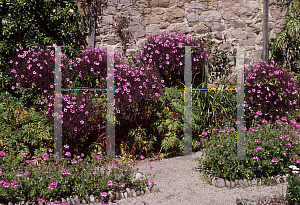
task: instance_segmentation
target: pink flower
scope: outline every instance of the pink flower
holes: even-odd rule
[[[101,193],[101,195],[102,196],[106,197],[108,195],[106,194],[108,193],[105,192]]]
[[[153,184],[153,179],[149,179],[148,182],[149,184]]]
[[[113,185],[113,181],[111,180],[109,180],[108,183],[108,185],[112,186]]]

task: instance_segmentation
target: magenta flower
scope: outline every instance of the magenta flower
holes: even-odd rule
[[[113,181],[111,180],[109,180],[108,183],[108,185],[112,186],[113,185]]]
[[[106,194],[108,193],[104,192],[100,194],[102,195],[100,196],[106,197],[108,195]]]

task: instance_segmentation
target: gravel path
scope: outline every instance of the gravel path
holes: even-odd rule
[[[257,204],[258,201],[268,198],[277,197],[281,194],[285,195],[286,193],[287,183],[277,184],[278,185],[238,188],[229,189],[227,188],[217,188],[206,181],[202,179],[202,175],[198,168],[199,162],[196,158],[201,158],[203,152],[197,152],[192,156],[194,160],[176,160],[180,158],[183,159],[184,156],[148,162],[144,160],[140,160],[138,165],[133,168],[138,168],[144,175],[150,173],[152,174],[152,178],[155,186],[159,187],[160,192],[152,193],[134,198],[130,198],[114,201],[120,205],[132,205],[134,201],[142,205],[142,201],[146,201],[150,205],[158,205],[162,204],[167,205],[177,205],[181,204],[184,205],[188,204],[193,205],[210,205],[208,204],[217,205],[232,205],[236,204],[236,198],[254,200],[252,204]],[[154,171],[149,167],[154,166]]]

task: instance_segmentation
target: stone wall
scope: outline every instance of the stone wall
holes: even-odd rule
[[[130,21],[128,30],[132,33],[133,37],[130,41],[130,45],[126,53],[127,55],[133,51],[137,51],[137,45],[143,45],[148,36],[154,35],[155,33],[159,34],[164,31],[174,32],[196,37],[196,38],[211,35],[213,40],[220,50],[229,51],[233,51],[231,44],[246,46],[245,53],[245,64],[249,65],[250,61],[261,61],[263,46],[263,0],[224,0],[220,1],[212,0],[198,0],[194,1],[188,0],[108,0],[107,6],[102,7],[102,16],[98,15],[96,34],[96,48],[101,44],[116,45],[121,43],[121,39],[114,33],[114,29],[111,27],[115,25],[113,17],[116,13],[125,12],[129,13]],[[276,36],[284,27],[285,22],[284,15],[286,14],[287,8],[278,0],[269,0],[269,35]],[[121,48],[116,49],[116,51],[122,52]]]

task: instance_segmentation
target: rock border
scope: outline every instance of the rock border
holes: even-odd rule
[[[101,205],[101,203],[114,204],[116,200],[120,200],[130,198],[134,198],[142,195],[151,193],[160,192],[159,188],[154,186],[154,182],[153,184],[149,183],[148,185],[139,189],[128,188],[128,187],[123,191],[121,191],[117,193],[113,191],[108,191],[108,194],[106,198],[102,197],[101,195],[97,196],[91,195],[86,195],[85,197],[79,198],[78,195],[74,195],[74,197],[70,196],[65,199],[66,198],[61,198],[61,200],[45,200],[45,202],[33,202],[27,201],[28,202],[21,201],[23,202],[14,203],[10,202],[6,204],[2,203],[0,203],[0,205],[29,205],[29,203],[32,205],[48,205],[48,203],[53,203],[57,204],[64,203],[70,203],[70,205],[82,205],[80,204],[89,205]],[[139,173],[136,173],[136,179],[139,179],[143,174]]]
[[[265,182],[267,181],[260,179],[258,182],[257,178],[253,178],[252,180],[242,179],[231,181],[226,180],[226,181],[222,178],[215,177],[211,174],[210,170],[204,170],[204,174],[205,172],[209,177],[211,184],[212,185],[218,188],[222,188],[226,187],[230,189],[233,188],[241,188],[251,186],[274,185],[272,184],[269,183],[271,182]],[[270,180],[274,180],[275,177],[276,183],[274,184],[286,183],[287,181],[287,177],[291,175],[290,174],[286,174],[281,176],[280,175],[269,177],[267,178]]]

